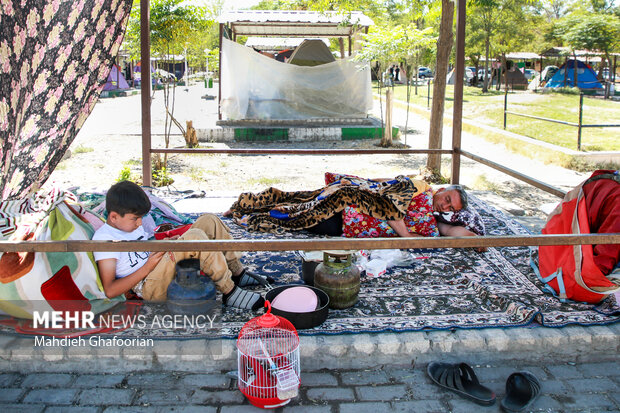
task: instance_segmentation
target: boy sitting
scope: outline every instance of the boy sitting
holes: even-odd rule
[[[114,297],[132,290],[141,298],[151,301],[162,301],[166,299],[167,289],[175,274],[176,262],[190,258],[198,258],[203,272],[215,283],[216,287],[223,295],[223,301],[225,305],[242,309],[255,310],[264,306],[264,299],[260,294],[244,290],[240,287],[262,284],[274,281],[247,271],[239,261],[241,254],[237,252],[195,251],[191,252],[94,252],[104,290],[107,297]],[[151,210],[151,202],[141,187],[131,181],[122,181],[113,185],[108,191],[106,196],[107,222],[93,234],[93,240],[145,240],[149,237],[142,226],[142,217]],[[190,229],[179,238],[186,240],[232,239],[228,228],[215,215],[205,214],[197,219]]]

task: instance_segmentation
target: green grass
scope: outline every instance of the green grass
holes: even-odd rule
[[[508,111],[574,123],[578,123],[579,113],[579,95],[564,93],[535,93],[518,91],[508,93]],[[570,149],[577,149],[577,138],[578,128],[571,126],[508,114],[506,130],[525,136]],[[492,90],[483,95],[481,88],[464,87],[463,117],[498,128],[503,129],[504,92]],[[618,124],[620,117],[620,102],[585,96],[583,103],[583,117],[582,124]],[[609,127],[605,128],[583,128],[581,142],[583,151],[620,151],[620,139],[617,138],[619,131],[619,127]],[[411,86],[411,103],[427,108],[428,90],[427,86],[419,86],[417,96]],[[445,112],[452,114],[454,86],[448,85],[446,91]],[[394,98],[406,102],[406,85],[399,85],[394,88]],[[432,97],[432,84],[429,92]]]
[[[247,180],[247,184],[250,186],[254,185],[261,186],[271,186],[276,185],[283,182],[282,179],[278,178],[273,178],[261,177],[259,178],[251,178]]]
[[[82,146],[84,145],[78,145],[73,152],[76,154],[93,152],[94,150],[94,148],[88,147]]]

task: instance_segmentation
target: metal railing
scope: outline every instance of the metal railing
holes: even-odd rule
[[[504,121],[503,126],[505,131],[507,127],[507,116],[508,114],[550,122],[576,127],[578,128],[577,135],[577,150],[581,150],[582,132],[582,128],[595,128],[616,127],[620,127],[620,124],[583,124],[583,102],[584,94],[580,93],[578,121],[577,123],[542,117],[522,113],[510,111],[507,110],[508,104],[508,91],[506,90],[504,98]]]

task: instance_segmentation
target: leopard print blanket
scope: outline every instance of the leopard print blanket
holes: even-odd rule
[[[388,220],[402,220],[412,199],[426,184],[422,181],[416,181],[404,176],[399,176],[392,180],[381,182],[359,178],[342,179],[315,191],[303,191],[287,192],[271,187],[260,193],[242,193],[231,208],[235,222],[239,223],[243,217],[247,217],[247,229],[252,231],[271,232],[279,232],[287,230],[300,230],[309,228],[340,212],[347,206],[352,204],[356,205],[361,212],[379,219]]]

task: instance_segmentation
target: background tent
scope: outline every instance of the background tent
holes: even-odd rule
[[[596,74],[590,66],[579,60],[567,60],[547,83],[545,87],[549,88],[570,87],[575,87],[575,61],[577,64],[577,86],[581,89],[603,88],[601,84],[598,80]]]
[[[455,85],[456,75],[455,68],[448,73],[446,80],[446,84],[451,85]],[[464,78],[464,84],[471,84],[471,78],[467,77],[468,71],[466,71],[465,70],[463,80]]]
[[[514,89],[527,89],[529,83],[523,72],[514,65],[512,65],[512,69],[503,72],[501,78],[501,85],[505,85],[507,83],[509,88]]]
[[[315,66],[335,61],[335,58],[329,49],[323,41],[319,39],[306,39],[298,46],[290,57],[288,63],[300,66]]]
[[[104,91],[115,90],[122,90],[130,88],[118,65],[114,64],[111,69],[103,88]]]

